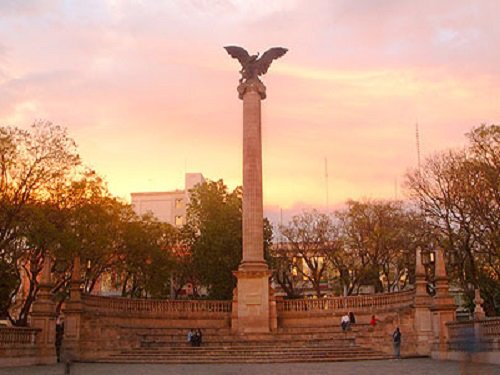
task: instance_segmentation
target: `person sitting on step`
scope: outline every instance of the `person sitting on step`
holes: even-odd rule
[[[349,320],[351,325],[355,324],[356,322],[355,316],[353,312],[349,312]]]
[[[200,347],[202,342],[202,333],[200,329],[198,329],[194,332],[193,341],[194,342],[193,346]]]
[[[350,322],[349,315],[346,313],[341,319],[341,325],[342,329],[344,332],[348,330],[350,327]]]
[[[191,344],[191,346],[194,346],[194,329],[190,329],[188,332],[187,337],[187,342]]]

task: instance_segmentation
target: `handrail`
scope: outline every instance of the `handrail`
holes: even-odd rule
[[[36,337],[36,335],[40,330],[35,328],[17,327],[0,327],[0,346],[12,345],[13,344],[34,345]]]
[[[392,307],[403,307],[412,305],[414,301],[414,290],[409,291],[370,295],[365,295],[341,297],[332,297],[312,299],[280,300],[276,301],[278,312],[305,312],[329,310],[347,311],[363,309],[380,309]]]
[[[120,297],[109,297],[89,295],[83,294],[82,299],[86,308],[99,311],[133,313],[149,313],[170,315],[168,314],[192,313],[225,314],[231,312],[232,301],[193,300],[166,300],[144,299],[132,299]]]

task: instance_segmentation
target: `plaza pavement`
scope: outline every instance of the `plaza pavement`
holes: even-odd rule
[[[479,375],[500,375],[500,366],[444,361],[436,361],[429,359],[404,359],[402,360],[366,361],[352,362],[263,364],[227,364],[185,365],[139,364],[107,364],[77,363],[72,365],[70,375],[199,375],[251,375],[301,375],[318,374],[325,375],[330,374],[351,375],[388,375],[392,374],[403,375],[452,375],[456,374]],[[0,368],[0,375],[64,375],[64,366],[60,364],[52,366],[39,366],[8,368]]]

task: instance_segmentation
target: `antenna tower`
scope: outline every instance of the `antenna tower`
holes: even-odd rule
[[[418,122],[416,122],[416,140],[417,156],[418,170],[419,174],[421,170],[421,160],[420,147],[419,128]]]
[[[326,210],[328,213],[329,207],[329,190],[328,171],[328,167],[327,160],[326,156],[324,160],[325,162],[325,174],[326,200]]]

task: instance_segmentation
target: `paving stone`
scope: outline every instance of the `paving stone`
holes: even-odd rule
[[[266,364],[222,364],[200,365],[110,364],[77,363],[72,366],[71,375],[212,375],[305,375],[313,374],[370,375],[388,375],[392,374],[419,375],[453,375],[457,374],[466,375],[500,375],[500,366],[446,361],[437,361],[425,358],[423,359],[414,359],[328,363]],[[6,368],[0,369],[0,375],[64,375],[64,365],[55,366],[38,366],[15,368]]]

